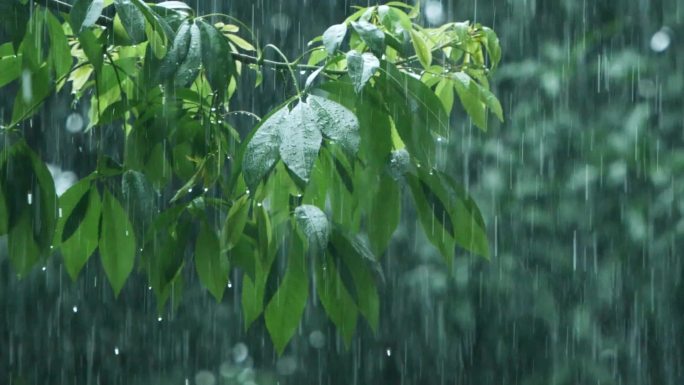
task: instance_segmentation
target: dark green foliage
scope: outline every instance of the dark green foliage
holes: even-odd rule
[[[41,259],[58,252],[70,277],[76,279],[96,253],[115,296],[119,296],[135,267],[146,274],[160,313],[169,299],[178,306],[187,270],[193,266],[200,283],[221,303],[234,270],[241,289],[243,320],[248,328],[261,314],[279,355],[296,332],[308,302],[310,277],[316,277],[318,299],[349,347],[361,314],[378,333],[381,311],[377,283],[383,276],[379,262],[401,220],[402,195],[411,193],[427,234],[449,263],[458,246],[477,255],[488,256],[488,245],[479,211],[462,189],[436,169],[436,142],[451,135],[448,114],[454,99],[442,88],[451,81],[475,123],[482,126],[487,108],[501,118],[501,108],[482,73],[463,83],[465,69],[484,69],[501,56],[496,35],[478,25],[461,24],[457,34],[415,25],[417,8],[398,3],[370,7],[327,29],[308,53],[310,65],[264,60],[264,52],[240,35],[250,31],[245,26],[215,22],[215,16],[197,17],[191,6],[174,0],[151,5],[139,0],[78,0],[71,6],[50,2],[46,5],[15,4],[10,8],[30,15],[23,37],[0,45],[0,87],[19,85],[11,118],[3,116],[5,142],[31,127],[31,118],[47,98],[67,84],[77,102],[88,106],[87,129],[95,140],[96,163],[90,174],[57,198],[46,164],[21,139],[3,147],[0,174],[0,232],[8,233],[9,255],[17,272],[24,276]],[[297,83],[297,71],[311,71],[304,88],[272,110],[246,135],[228,123],[232,99],[248,70],[261,82],[261,67],[270,65],[287,70]],[[468,43],[472,57],[452,55],[452,47]],[[404,152],[406,162],[398,173],[391,154]],[[107,137],[116,131],[124,142],[110,149]],[[65,6],[70,12],[55,12]]]

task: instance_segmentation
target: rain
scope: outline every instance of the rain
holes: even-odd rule
[[[0,384],[359,385],[369,384],[684,385],[684,215],[684,3],[680,0],[440,0],[387,2],[312,0],[198,1],[0,0]],[[470,43],[438,44],[449,33]],[[163,15],[168,23],[156,25],[146,10]],[[431,32],[450,22],[448,32]]]

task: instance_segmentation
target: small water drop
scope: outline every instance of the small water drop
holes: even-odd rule
[[[77,313],[78,312],[78,308],[77,306],[73,306],[72,309],[73,313]]]
[[[117,347],[114,348],[114,353],[115,355],[119,355],[120,353],[119,348]]]
[[[669,28],[663,27],[652,36],[650,42],[650,47],[653,51],[658,53],[663,52],[668,49],[671,43],[671,32]]]
[[[163,320],[163,319],[160,315],[157,319],[158,322],[162,322]]]
[[[392,350],[388,348],[387,350],[386,348],[386,354],[389,358],[390,357],[392,353],[391,351]]]
[[[30,206],[32,203],[32,193],[28,193],[27,196],[27,202]]]

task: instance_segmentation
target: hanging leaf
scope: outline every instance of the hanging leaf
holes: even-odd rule
[[[105,273],[116,296],[118,296],[133,268],[135,260],[136,245],[133,228],[123,208],[116,198],[107,190],[105,190],[102,205],[102,210],[101,229],[99,243],[99,249],[102,262]]]
[[[264,313],[265,323],[278,354],[281,356],[287,344],[296,332],[306,305],[308,294],[308,276],[306,270],[304,244],[298,236],[294,235],[291,238],[287,269],[279,287],[267,305]]]
[[[322,210],[315,206],[311,205],[302,205],[295,209],[294,214],[300,229],[306,237],[308,241],[309,248],[316,253],[322,252],[327,247],[330,229],[329,228],[328,218]]]
[[[354,289],[359,310],[369,324],[372,330],[377,333],[379,322],[379,307],[380,309],[379,297],[374,277],[372,270],[375,270],[376,274],[380,280],[384,278],[375,257],[362,240],[358,236],[351,237],[343,232],[337,227],[332,233],[332,240],[329,248],[332,255],[343,261],[352,277],[354,285]]]
[[[205,69],[207,79],[212,89],[220,95],[224,95],[227,90],[230,78],[236,74],[236,71],[229,44],[225,37],[214,27],[200,20],[198,23],[201,33],[201,44],[202,64]]]
[[[130,0],[115,0],[114,5],[115,3],[116,12],[132,44],[138,44],[146,40],[146,21],[145,16],[137,5],[136,5]]]
[[[49,70],[47,66],[43,66],[35,72],[25,72],[21,79],[21,86],[15,98],[12,113],[12,121],[10,125],[11,127],[22,121],[27,119],[36,113],[38,108],[46,97],[51,93],[51,84],[49,78]]]
[[[349,347],[356,328],[358,313],[356,303],[346,287],[335,266],[335,261],[326,253],[315,259],[316,287],[317,294],[328,316],[342,336],[346,346]]]
[[[46,166],[28,146],[25,141],[21,140],[3,151],[0,156],[0,186],[3,190],[8,226],[8,248],[10,260],[19,275],[26,275],[41,256],[48,256],[53,239],[57,212],[56,197],[53,180]]]
[[[280,156],[286,166],[298,177],[305,182],[308,182],[310,173],[319,151],[322,140],[322,136],[320,131],[316,124],[317,116],[315,111],[306,103],[300,101],[289,113],[287,118],[280,127],[279,133],[281,138],[279,149]]]
[[[412,29],[411,28],[410,32],[412,43],[417,56],[423,68],[427,69],[431,66],[432,60],[432,53],[428,47],[424,39],[420,34],[420,33]]]
[[[185,88],[189,87],[191,83],[195,80],[199,72],[200,65],[202,61],[201,44],[201,35],[200,30],[196,23],[190,25],[189,33],[190,37],[187,53],[185,57],[176,70],[173,80],[178,87]]]
[[[378,59],[371,53],[365,53],[361,54],[355,50],[351,50],[346,54],[347,64],[349,75],[354,85],[354,89],[356,93],[360,93],[364,86],[372,77],[378,69],[380,64]]]
[[[159,81],[165,81],[170,79],[177,71],[182,62],[183,62],[188,54],[191,37],[191,30],[190,23],[184,22],[178,29],[171,46],[161,63],[158,69],[158,77]]]
[[[104,7],[104,0],[75,0],[69,15],[72,28],[72,30],[78,33],[85,29],[95,25],[101,14]]]
[[[62,25],[56,17],[50,12],[46,10],[46,17],[51,44],[49,54],[49,59],[50,65],[55,74],[57,80],[61,79],[63,84],[65,77],[69,72],[73,63],[73,59],[71,55],[71,50],[64,32]]]
[[[207,223],[203,221],[200,226],[199,234],[195,243],[195,267],[201,283],[205,286],[216,299],[219,303],[222,298],[229,279],[229,263],[227,257],[220,249],[219,240],[217,236]]]
[[[250,205],[248,196],[246,195],[235,201],[228,213],[221,232],[221,247],[222,251],[228,251],[237,245],[243,233],[248,217]]]
[[[399,187],[395,181],[387,174],[382,174],[375,190],[367,220],[367,229],[370,242],[373,250],[376,255],[381,255],[386,249],[392,236],[396,229],[399,223],[401,210],[401,196]]]
[[[316,124],[325,137],[329,138],[337,144],[348,154],[353,156],[357,153],[360,141],[359,134],[359,122],[353,112],[341,105],[331,100],[314,95],[310,95],[307,99],[307,102],[316,115]]]
[[[454,83],[455,88],[463,106],[475,125],[483,131],[487,131],[487,115],[486,108],[488,108],[498,117],[500,121],[503,121],[503,110],[497,98],[488,90],[479,84],[467,74],[463,72],[458,72],[453,75]]]
[[[384,107],[379,101],[379,97],[377,91],[369,87],[365,89],[356,103],[356,113],[359,120],[361,141],[360,142],[360,155],[365,161],[367,166],[375,170],[382,170],[389,160],[389,155],[392,149],[392,140],[391,136],[392,126],[391,120]]]
[[[379,57],[383,55],[385,48],[385,34],[376,26],[366,21],[359,21],[357,22],[351,22],[352,27],[363,41],[375,55]]]
[[[122,174],[122,190],[123,204],[129,217],[136,230],[136,235],[142,240],[146,229],[151,225],[154,218],[158,213],[158,203],[159,195],[144,173],[133,170],[128,170]]]
[[[59,246],[68,273],[72,280],[76,280],[81,270],[95,250],[98,245],[100,216],[101,212],[101,204],[99,194],[96,189],[90,187],[90,181],[83,184],[88,188],[80,199],[76,206],[72,206],[73,202],[72,198],[78,193],[78,189],[74,189],[74,196],[67,196],[68,190],[60,199],[60,204],[62,212],[66,219],[64,223],[64,230],[60,237],[62,240]],[[67,225],[72,226],[69,221],[74,221],[77,216],[81,216],[80,220],[70,235],[67,235]],[[59,223],[58,224],[58,229],[56,233],[60,234]],[[69,208],[74,208],[69,212]],[[82,215],[79,211],[84,211]]]
[[[325,48],[329,55],[333,55],[336,51],[341,45],[346,35],[347,30],[347,26],[343,23],[344,24],[336,24],[331,26],[323,33],[322,38],[323,44]]]
[[[501,59],[501,49],[499,39],[497,35],[491,28],[487,27],[482,27],[482,31],[483,31],[486,39],[484,43],[485,48],[489,55],[492,69],[495,69],[498,65]]]
[[[247,144],[242,165],[245,181],[248,187],[252,189],[265,177],[279,159],[279,150],[281,142],[280,127],[291,123],[287,106],[285,106],[275,111],[271,116],[262,120],[255,130],[254,134]]]

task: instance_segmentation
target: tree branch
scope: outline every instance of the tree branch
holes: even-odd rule
[[[320,69],[322,66],[309,65],[276,61],[265,59],[237,52],[232,52],[232,57],[237,61],[247,64],[254,64],[262,66],[267,66],[284,70],[292,68],[301,71],[314,71]],[[72,5],[59,0],[46,0],[45,6],[53,10],[60,12],[70,12],[73,7]],[[98,25],[106,27],[112,25],[113,19],[102,14],[98,19]],[[326,69],[324,72],[331,75],[343,75],[347,73],[347,71],[341,70],[330,70]]]

